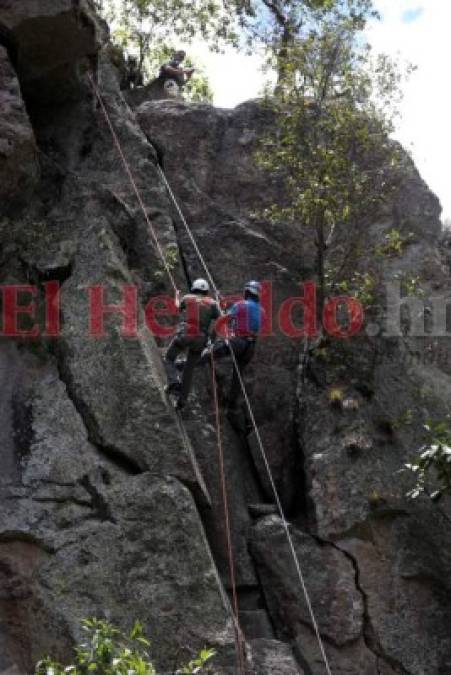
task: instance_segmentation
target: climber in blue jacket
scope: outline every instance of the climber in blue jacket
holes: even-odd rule
[[[261,284],[256,281],[249,281],[244,288],[244,298],[231,306],[227,313],[230,336],[227,340],[217,340],[213,346],[203,351],[201,362],[205,363],[211,360],[211,351],[216,360],[230,355],[230,347],[233,351],[241,375],[254,356],[257,337],[260,331],[264,317],[264,311],[260,304]],[[235,408],[240,391],[240,383],[237,371],[234,366],[228,400],[229,408]]]

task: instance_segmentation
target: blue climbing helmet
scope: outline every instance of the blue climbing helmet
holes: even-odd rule
[[[250,294],[258,299],[260,298],[262,288],[260,283],[256,281],[253,281],[255,280],[247,282],[244,288],[244,291],[250,293]]]

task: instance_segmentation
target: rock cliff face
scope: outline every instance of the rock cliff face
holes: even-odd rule
[[[178,419],[165,398],[161,351],[165,343],[141,329],[135,339],[121,337],[121,316],[107,317],[105,338],[88,337],[89,287],[104,284],[107,303],[121,303],[125,284],[137,284],[142,309],[151,295],[171,293],[151,236],[91,88],[87,71],[92,70],[162,246],[179,254],[173,273],[181,289],[203,271],[158,174],[160,161],[223,294],[239,293],[242,282],[253,277],[273,282],[274,319],[283,300],[300,294],[300,281],[315,278],[314,243],[302,224],[276,229],[256,215],[264,203],[283,198],[283,184],[260,173],[253,159],[256,144],[271,123],[270,114],[254,101],[229,111],[178,102],[144,102],[134,111],[125,103],[108,56],[106,33],[87,2],[0,0],[0,158],[1,284],[36,286],[40,323],[51,280],[61,283],[61,337],[2,338],[0,345],[2,472],[0,478],[0,672],[28,673],[45,652],[65,659],[79,634],[79,620],[90,615],[105,616],[126,627],[139,617],[152,637],[155,660],[163,672],[172,672],[177,655],[207,644],[218,650],[217,672],[235,673],[234,636],[210,372],[199,369],[188,416]],[[368,335],[350,340],[327,340],[309,355],[302,342],[276,332],[261,342],[246,382],[334,675],[444,675],[451,672],[451,532],[445,507],[405,500],[408,478],[397,473],[421,443],[421,425],[428,417],[445,418],[451,401],[450,341]],[[273,502],[271,490],[255,438],[242,409],[232,416],[221,413],[241,623],[248,645],[248,670],[256,675],[321,675],[325,672],[279,516],[251,506]],[[353,231],[337,233],[330,256],[345,273],[372,270],[381,283],[397,275],[420,277],[424,290],[447,298],[450,271],[440,250],[440,206],[406,157],[403,182],[395,199]],[[378,258],[373,249],[393,227],[411,236],[402,256]],[[327,392],[338,385],[354,403],[347,411],[331,407]],[[21,316],[20,329],[30,328],[32,321]]]

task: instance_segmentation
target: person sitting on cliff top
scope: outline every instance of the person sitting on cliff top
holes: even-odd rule
[[[182,89],[192,76],[195,71],[195,68],[183,68],[181,64],[182,64],[186,56],[186,52],[182,50],[175,52],[171,60],[161,66],[160,70],[159,79],[162,83],[164,88],[167,89],[170,82],[175,82],[178,86],[178,90]],[[178,96],[179,91],[177,91]]]

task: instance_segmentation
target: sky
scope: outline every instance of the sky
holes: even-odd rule
[[[451,146],[451,74],[451,0],[376,0],[376,5],[382,16],[382,21],[373,23],[367,31],[367,38],[376,51],[382,51],[405,62],[411,62],[418,67],[404,88],[405,95],[395,136],[411,152],[420,172],[433,191],[439,196],[443,207],[442,220],[451,219],[451,188],[450,184]],[[248,56],[229,50],[223,54],[208,54],[202,45],[196,45],[189,53],[203,64],[213,90],[215,106],[232,107],[259,94],[263,83],[263,76],[260,71],[261,57],[257,54]]]

